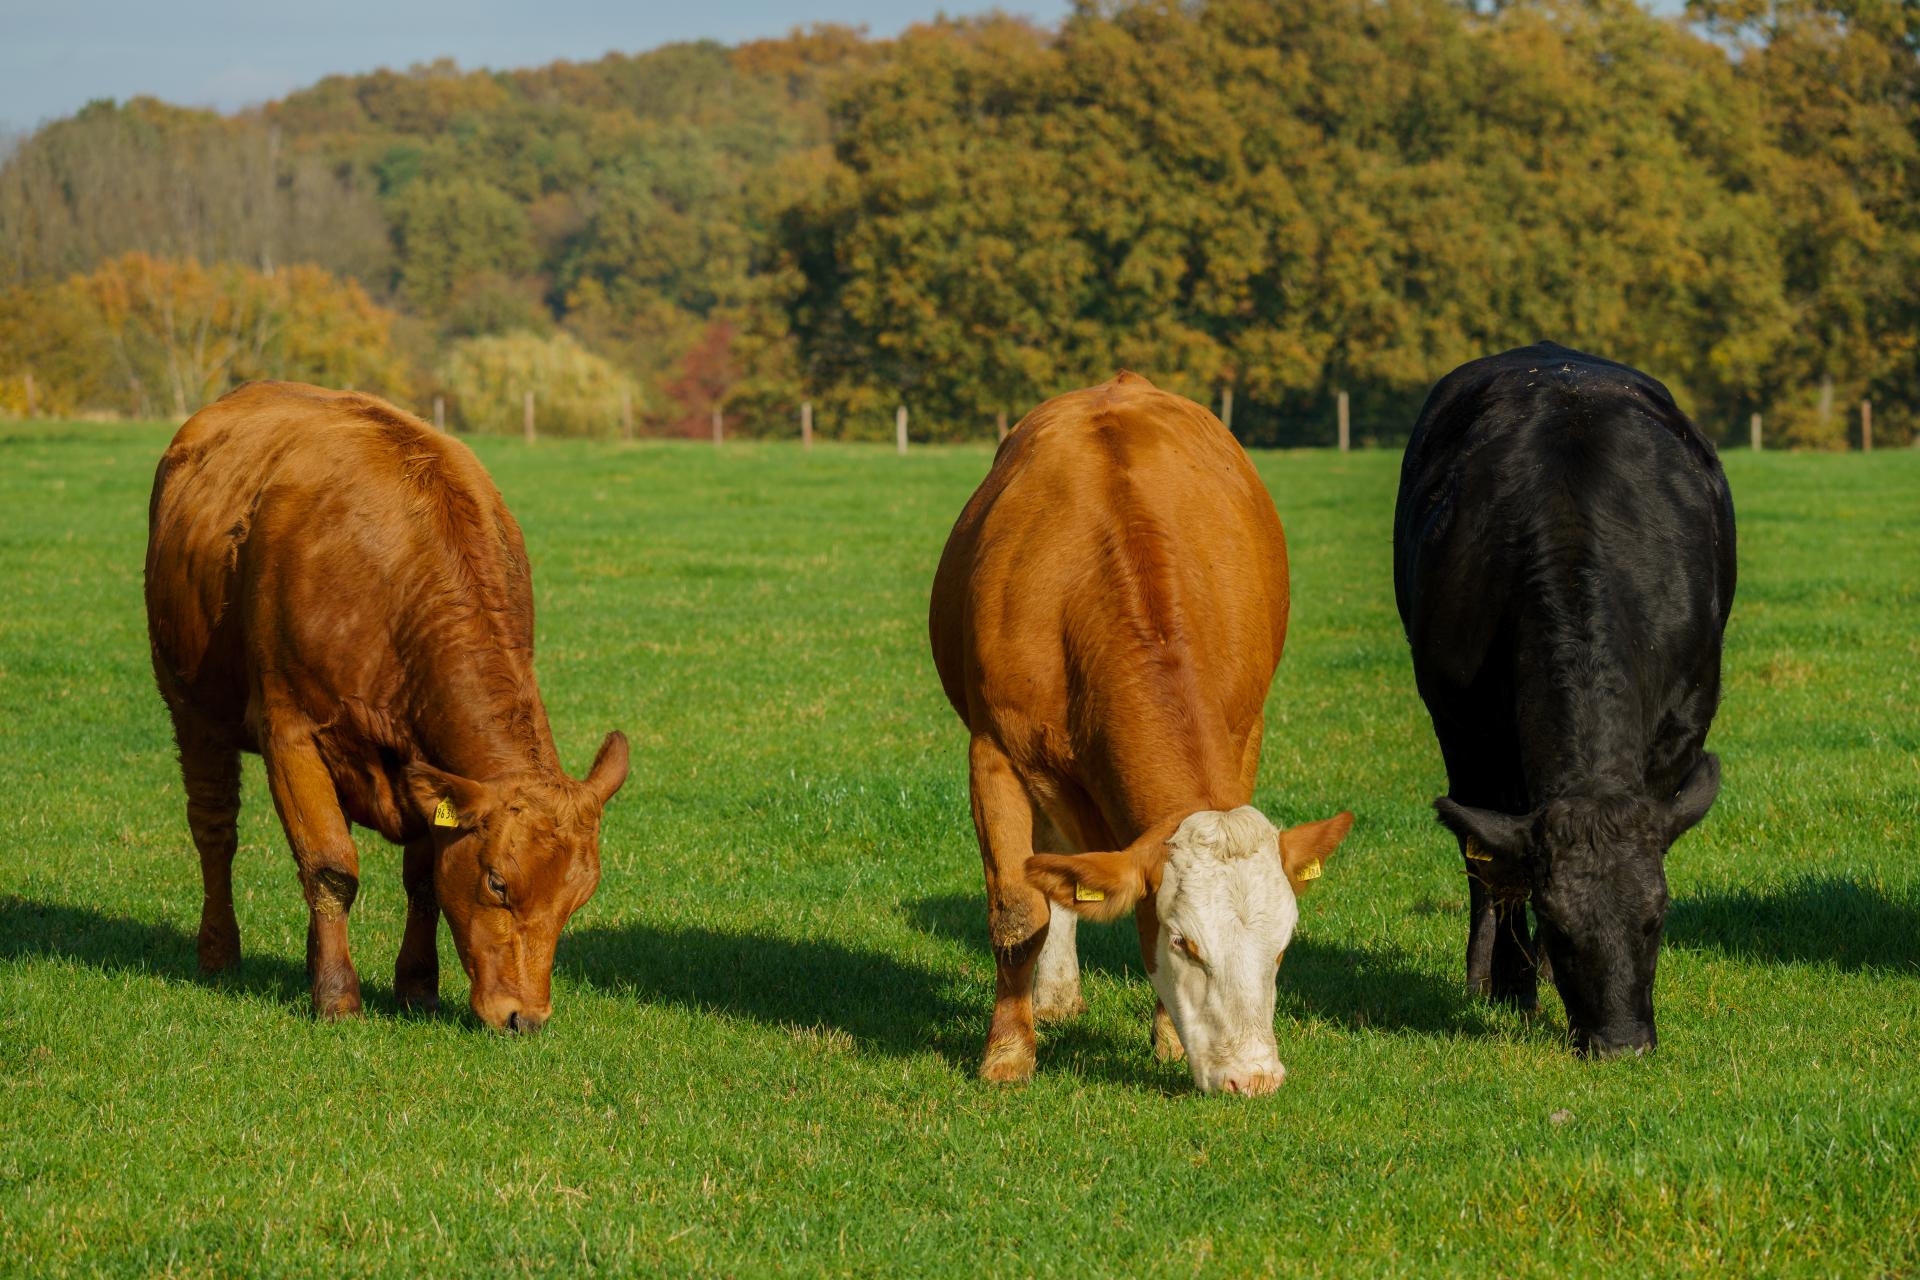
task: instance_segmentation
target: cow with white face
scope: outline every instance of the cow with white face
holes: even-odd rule
[[[1024,1081],[1036,1069],[1035,1021],[1068,1017],[1083,1010],[1075,945],[1077,919],[1110,920],[1132,909],[1145,962],[1160,998],[1153,1023],[1155,1050],[1166,1059],[1186,1055],[1201,1090],[1268,1094],[1284,1079],[1273,1028],[1276,967],[1298,921],[1297,897],[1352,826],[1350,813],[1281,832],[1249,804],[1258,767],[1266,696],[1284,645],[1289,598],[1284,536],[1270,497],[1237,442],[1206,409],[1125,372],[1105,385],[1055,398],[1027,415],[1002,445],[991,471],[957,521],[936,575],[929,621],[933,653],[947,696],[968,728],[972,809],[985,872],[997,994],[980,1073],[990,1081]]]
[[[1155,934],[1150,948],[1142,939],[1152,981],[1200,1089],[1253,1096],[1273,1092],[1285,1078],[1274,1033],[1275,974],[1298,920],[1298,896],[1321,875],[1325,861],[1351,828],[1350,813],[1280,832],[1250,804],[1228,812],[1204,811],[1189,815],[1165,841],[1150,839],[1118,854],[1037,855],[1028,862],[1027,878],[1056,904],[1093,919],[1110,919],[1150,898]]]

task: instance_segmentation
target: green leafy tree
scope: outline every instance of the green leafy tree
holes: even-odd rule
[[[456,420],[469,431],[518,433],[523,429],[525,395],[534,395],[537,431],[543,434],[587,436],[616,434],[621,430],[625,405],[637,402],[637,389],[618,369],[565,334],[542,337],[528,332],[463,339],[452,346],[441,369],[441,383],[451,397]]]
[[[534,266],[530,225],[524,207],[500,189],[476,179],[421,180],[407,187],[395,208],[395,236],[399,259],[399,288],[411,303],[430,312],[444,312],[461,286],[473,276],[488,273],[514,275],[528,271]]]

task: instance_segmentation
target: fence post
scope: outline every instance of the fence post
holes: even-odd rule
[[[907,452],[907,424],[908,418],[906,406],[902,405],[897,406],[895,419],[896,449],[899,456],[904,456]]]
[[[621,416],[622,436],[623,440],[630,442],[634,435],[634,419],[631,387],[622,387]]]
[[[800,418],[803,450],[810,452],[813,446],[813,417],[811,401],[807,400],[802,402]]]
[[[30,369],[24,372],[25,408],[25,416],[30,419],[36,417],[36,395],[34,379]]]
[[[1223,424],[1231,433],[1233,409],[1233,393],[1231,387],[1223,388],[1222,394],[1220,418]]]
[[[1750,422],[1750,438],[1751,448],[1758,453],[1762,448],[1762,415],[1756,412],[1751,415]]]
[[[1004,442],[1008,434],[1008,416],[1006,410],[1002,409],[998,412],[996,422],[997,438],[998,442]]]
[[[1349,395],[1344,389],[1337,393],[1337,440],[1339,453],[1347,453],[1350,448],[1350,424]]]
[[[530,445],[536,441],[535,408],[535,395],[532,390],[528,390],[524,393],[523,418],[524,441]]]
[[[711,428],[713,444],[717,447],[722,446],[724,439],[724,431],[723,414],[720,405],[716,403],[712,408],[711,415]]]
[[[436,430],[445,432],[445,413],[444,396],[436,395],[433,402],[433,417]]]
[[[1870,453],[1872,449],[1872,425],[1871,404],[1869,400],[1863,399],[1860,404],[1860,410],[1862,449],[1862,453]]]

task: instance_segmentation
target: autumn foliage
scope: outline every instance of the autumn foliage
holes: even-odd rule
[[[465,73],[447,63],[326,80],[252,113],[225,117],[143,101],[97,104],[26,139],[0,172],[0,407],[17,409],[31,368],[42,411],[180,414],[238,378],[266,373],[379,386],[418,406],[473,340],[508,337],[591,355],[643,393],[642,430],[702,433],[717,402],[734,432],[791,432],[805,398],[823,435],[884,437],[904,401],[920,437],[979,437],[1044,396],[1134,367],[1199,400],[1234,391],[1236,432],[1253,443],[1326,441],[1336,394],[1351,393],[1358,438],[1398,439],[1434,377],[1471,356],[1544,337],[1588,347],[1657,373],[1712,433],[1732,437],[1759,411],[1778,443],[1844,445],[1858,400],[1872,398],[1880,440],[1907,439],[1920,410],[1920,26],[1901,5],[1696,0],[1683,20],[1623,0],[1127,2],[1081,6],[1055,31],[1004,17],[923,24],[888,42],[829,27],[729,48],[709,42],[508,73]],[[518,424],[513,404],[462,420]]]
[[[398,395],[408,390],[408,374],[391,349],[392,313],[373,303],[358,282],[338,280],[319,268],[301,265],[266,273],[232,263],[211,266],[130,252],[57,284],[14,288],[0,317],[0,340],[24,367],[38,371],[38,408],[66,413],[110,408],[134,415],[183,417],[238,383],[271,376]],[[23,383],[0,391],[24,399]]]

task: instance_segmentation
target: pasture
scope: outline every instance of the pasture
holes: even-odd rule
[[[1227,1274],[1912,1273],[1920,1259],[1920,454],[1725,456],[1740,521],[1741,588],[1728,635],[1727,694],[1710,744],[1726,765],[1720,803],[1669,858],[1672,907],[1656,992],[1661,1048],[1652,1058],[1595,1064],[1572,1059],[1551,988],[1531,1021],[1463,996],[1465,879],[1428,805],[1445,783],[1394,616],[1389,563],[1396,452],[1257,454],[1290,536],[1295,590],[1290,646],[1274,688],[1257,803],[1282,826],[1352,807],[1359,821],[1312,894],[1278,977],[1283,1089],[1262,1101],[1197,1096],[1185,1066],[1156,1064],[1145,1039],[1152,998],[1127,925],[1081,929],[1089,1014],[1041,1030],[1039,1075],[1026,1088],[989,1088],[973,1078],[993,991],[979,862],[967,809],[964,738],[927,658],[924,605],[939,547],[990,451],[796,446],[476,442],[525,531],[536,574],[540,678],[564,762],[577,774],[609,727],[631,735],[634,773],[606,816],[603,885],[561,940],[552,1026],[532,1039],[483,1032],[443,927],[443,1014],[397,1015],[390,982],[404,917],[398,850],[367,836],[352,936],[369,1013],[345,1026],[311,1021],[302,962],[306,913],[256,759],[249,759],[236,881],[244,963],[236,979],[202,981],[193,955],[200,891],[166,719],[150,675],[140,595],[147,493],[166,427],[6,425],[0,457],[0,788],[0,1272],[44,1274],[685,1273]]]

